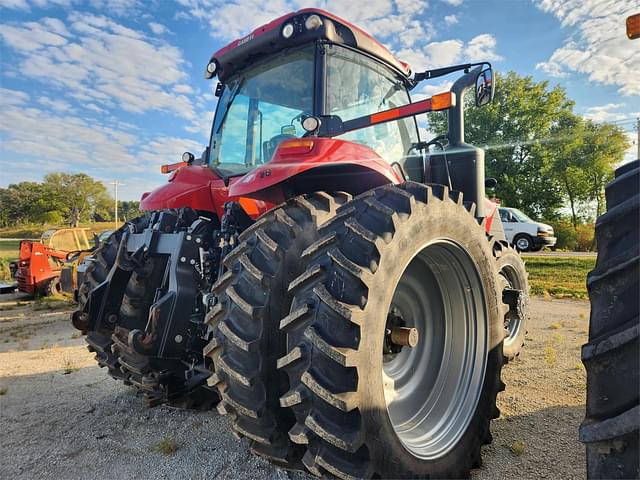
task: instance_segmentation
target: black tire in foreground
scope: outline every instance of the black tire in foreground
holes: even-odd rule
[[[598,253],[595,269],[589,273],[587,283],[591,305],[589,341],[582,349],[582,358],[587,374],[587,402],[585,419],[580,428],[580,440],[586,444],[587,458],[587,477],[592,478],[640,478],[640,472],[640,360],[639,342],[640,322],[639,318],[640,210],[640,161],[633,161],[615,171],[615,178],[606,188],[607,212],[596,220],[596,238]]]
[[[510,304],[510,308],[505,317],[504,322],[506,333],[503,348],[503,353],[506,361],[510,361],[516,358],[524,347],[529,315],[529,290],[528,277],[523,260],[516,250],[505,241],[493,240],[492,247],[502,289],[520,290],[524,293],[522,297],[508,299],[503,297],[504,301]]]
[[[206,319],[215,334],[203,353],[214,361],[215,370],[208,384],[216,386],[221,397],[219,412],[230,415],[234,432],[250,439],[253,452],[265,457],[277,464],[288,468],[303,469],[300,460],[304,449],[290,442],[287,432],[295,422],[293,412],[279,406],[279,397],[289,389],[286,375],[276,369],[276,359],[285,354],[285,337],[278,327],[281,318],[288,314],[292,297],[287,291],[288,284],[303,270],[300,258],[304,249],[317,238],[318,226],[335,215],[337,207],[350,199],[348,194],[329,195],[324,192],[298,197],[267,213],[239,236],[240,243],[224,260],[227,271],[212,288],[219,300]]]
[[[129,278],[116,315],[108,315],[98,330],[87,332],[88,349],[96,353],[96,359],[101,367],[107,367],[110,375],[115,378],[135,387],[138,393],[142,394],[145,406],[151,407],[162,404],[167,404],[178,408],[208,410],[217,404],[219,396],[205,385],[190,387],[186,374],[191,365],[190,361],[183,359],[162,360],[139,354],[129,346],[128,337],[130,331],[136,329],[144,330],[148,320],[150,308],[154,302],[157,289],[161,287],[165,274],[166,260],[159,257],[145,258],[141,265],[136,267]],[[149,215],[135,219],[114,233],[95,253],[91,264],[87,267],[85,280],[78,292],[79,307],[75,315],[82,311],[87,301],[89,291],[106,279],[109,272],[115,263],[116,255],[124,230],[128,228],[134,233],[139,233],[149,227]]]
[[[287,339],[287,354],[278,359],[278,367],[289,376],[290,390],[281,397],[280,404],[291,408],[297,420],[289,432],[290,439],[306,449],[302,462],[315,476],[334,475],[343,478],[462,478],[481,465],[481,444],[491,443],[490,420],[499,417],[495,396],[505,387],[500,378],[503,363],[504,313],[495,261],[483,229],[463,203],[461,194],[440,186],[427,186],[410,182],[400,186],[384,186],[365,193],[338,209],[336,218],[320,229],[320,237],[303,255],[307,269],[288,287],[294,298],[290,313],[279,324]]]

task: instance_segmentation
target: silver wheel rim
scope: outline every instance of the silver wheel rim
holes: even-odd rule
[[[517,314],[513,314],[511,310],[505,315],[504,324],[507,335],[504,340],[505,346],[511,344],[518,335],[522,325],[522,319]],[[512,288],[518,290],[524,290],[524,285],[521,284],[517,271],[510,265],[505,265],[499,272],[502,289]]]
[[[524,237],[522,237],[517,240],[516,245],[520,251],[526,251],[530,248],[530,243],[528,239]]]
[[[413,456],[426,460],[442,457],[456,445],[466,430],[473,417],[482,391],[487,359],[487,318],[483,287],[473,261],[462,247],[448,240],[439,240],[424,247],[407,265],[396,287],[389,310],[402,319],[403,326],[417,328],[419,336],[418,344],[414,348],[402,347],[398,353],[383,355],[383,378],[386,406],[391,423],[401,443]]]

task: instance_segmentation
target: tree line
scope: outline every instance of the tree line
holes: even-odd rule
[[[41,224],[78,226],[80,222],[97,221],[114,221],[114,201],[104,184],[83,173],[73,174],[59,172],[47,174],[42,182],[22,182],[10,185],[6,188],[0,188],[0,227],[10,227],[28,224]],[[118,201],[119,218],[125,220],[140,215],[138,201]]]
[[[590,222],[604,211],[604,187],[612,179],[615,166],[621,163],[630,144],[623,129],[616,125],[595,123],[575,113],[573,101],[568,98],[565,90],[559,86],[551,87],[547,81],[535,82],[530,76],[522,77],[512,71],[504,75],[497,75],[497,87],[494,102],[481,108],[467,108],[465,115],[466,142],[485,149],[486,175],[499,181],[494,194],[506,206],[519,208],[534,218],[560,222],[565,219],[576,229],[582,224]],[[446,113],[437,112],[429,115],[430,128],[437,134],[447,133]],[[474,99],[471,93],[465,100],[472,105]]]

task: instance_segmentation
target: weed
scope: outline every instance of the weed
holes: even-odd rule
[[[556,334],[551,335],[550,340],[551,343],[555,345],[561,344],[563,340],[563,336],[558,333],[554,333]]]
[[[573,367],[577,370],[584,370],[584,365],[580,362],[579,362]]]
[[[559,323],[553,323],[548,327],[551,329],[559,329],[561,328],[561,324]]]
[[[547,364],[552,365],[556,363],[557,359],[557,353],[555,349],[551,346],[547,346],[545,349],[544,354],[544,359]]]
[[[3,387],[1,388],[0,389],[0,396],[4,396],[8,391],[8,388],[7,387]]]
[[[524,442],[519,441],[515,440],[517,441],[512,442],[509,448],[514,454],[518,456],[522,455],[525,451],[526,446]]]
[[[63,365],[63,374],[67,375],[71,373],[75,372],[79,370],[79,368],[74,365],[69,359],[66,359]]]
[[[580,319],[584,320],[588,317],[587,316],[585,312],[581,312],[579,315]]]
[[[174,437],[165,437],[157,443],[152,446],[152,450],[165,455],[172,455],[177,451],[178,447],[176,441]]]

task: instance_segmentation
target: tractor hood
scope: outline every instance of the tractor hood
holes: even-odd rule
[[[311,170],[317,170],[343,166],[351,166],[366,172],[371,172],[382,178],[385,183],[400,183],[402,179],[389,164],[374,151],[363,145],[333,138],[307,137],[307,138],[283,140],[278,146],[271,161],[252,170],[230,186],[229,192],[231,196],[259,198],[274,200],[268,191],[273,187]],[[325,188],[337,186],[339,178],[334,178]]]

